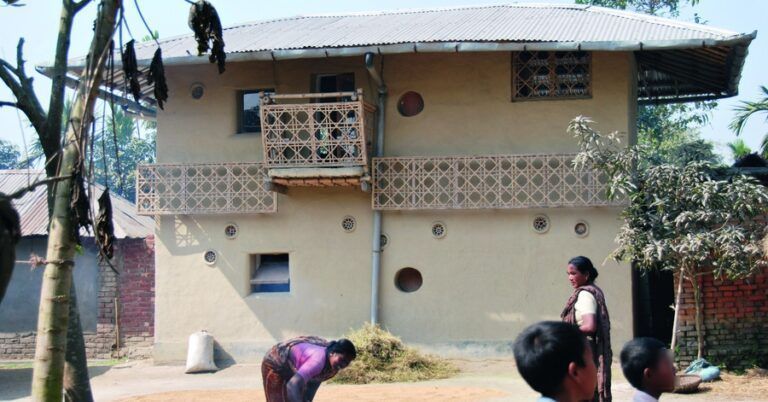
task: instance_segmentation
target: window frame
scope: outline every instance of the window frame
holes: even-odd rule
[[[260,115],[258,121],[259,121],[258,130],[254,131],[246,131],[244,128],[244,99],[246,95],[253,94],[258,94],[264,92],[274,92],[274,88],[260,88],[258,89],[250,89],[238,90],[236,91],[237,107],[236,111],[237,125],[237,135],[246,134],[261,135],[263,128]],[[261,105],[259,102],[259,115],[261,109]]]
[[[289,253],[273,252],[261,253],[250,254],[249,261],[249,270],[248,285],[249,295],[280,294],[286,295],[292,293],[291,286],[291,266],[290,262],[291,258]],[[256,274],[263,264],[262,259],[265,256],[285,256],[285,269],[287,272],[287,282],[283,283],[261,284],[257,282]],[[264,287],[260,290],[258,289]]]
[[[510,56],[511,62],[511,102],[546,101],[591,99],[593,96],[593,84],[594,80],[593,67],[594,56],[592,51],[572,50],[563,50],[561,51],[521,51],[511,52]],[[557,65],[556,61],[556,52],[572,53],[583,52],[587,55],[586,70],[587,77],[586,84],[586,93],[583,95],[551,95],[542,96],[538,95],[530,96],[518,96],[518,75],[519,63],[517,59],[521,54],[526,52],[533,53],[547,53],[547,67],[549,71],[548,75],[550,80],[549,91],[552,91],[558,84],[556,69]]]

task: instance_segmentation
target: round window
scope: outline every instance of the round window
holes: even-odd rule
[[[382,250],[387,246],[389,239],[387,235],[385,234],[381,234],[380,241],[380,249],[382,249]]]
[[[589,233],[589,226],[586,222],[582,221],[580,221],[575,224],[574,229],[574,233],[579,237],[587,237]]]
[[[192,98],[197,100],[202,98],[204,94],[205,88],[202,84],[198,83],[194,83],[191,87],[190,93]]]
[[[345,216],[342,220],[341,225],[344,231],[349,233],[350,232],[354,231],[354,230],[356,226],[356,221],[354,217],[350,216]]]
[[[439,239],[443,238],[447,234],[447,230],[446,225],[442,222],[434,222],[431,229],[432,234],[434,238]]]
[[[545,215],[537,215],[533,220],[532,227],[535,232],[541,234],[545,233],[549,230],[550,224],[549,218]]]
[[[404,292],[409,293],[417,291],[422,285],[423,281],[422,275],[416,268],[407,267],[398,271],[395,276],[395,284],[398,289]]]
[[[226,225],[224,230],[226,238],[231,239],[232,239],[236,238],[238,233],[238,229],[237,225],[233,223],[230,223]]]
[[[206,264],[211,265],[215,264],[217,259],[217,255],[216,251],[212,250],[208,250],[204,253],[203,257]]]
[[[422,97],[419,93],[412,91],[408,91],[401,96],[398,102],[398,111],[402,116],[407,117],[415,116],[424,110],[424,102]]]

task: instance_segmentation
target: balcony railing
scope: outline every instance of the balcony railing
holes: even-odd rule
[[[572,162],[575,155],[561,154],[546,155],[508,155],[453,157],[393,157],[373,158],[373,208],[380,210],[479,209],[502,209],[525,208],[615,206],[622,205],[621,201],[608,201],[605,195],[607,178],[593,171],[573,169]]]
[[[363,101],[362,90],[355,92],[321,93],[305,94],[262,94],[261,105],[262,137],[265,163],[268,169],[281,168],[356,167],[362,168],[361,172],[367,173],[368,168],[371,142],[373,138],[373,116],[375,108]],[[311,102],[309,103],[274,103],[278,101],[290,101]]]
[[[142,215],[209,214],[242,213],[271,213],[277,211],[277,199],[276,194],[267,190],[265,186],[266,170],[263,163],[205,163],[203,164],[166,164],[140,165],[137,170],[136,202],[138,213]]]

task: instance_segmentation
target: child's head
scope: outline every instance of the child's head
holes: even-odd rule
[[[576,326],[561,322],[550,321],[537,323],[525,329],[517,338],[514,345],[514,355],[518,370],[521,375],[532,388],[545,396],[554,397],[560,394],[570,395],[579,400],[591,400],[595,392],[597,381],[597,371],[593,358],[592,351],[584,335]]]
[[[653,338],[637,338],[628,342],[623,348],[620,355],[622,369],[625,376],[631,385],[640,390],[653,393],[673,392],[675,385],[675,370],[672,359],[663,343]]]

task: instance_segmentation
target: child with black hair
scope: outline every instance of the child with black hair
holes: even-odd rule
[[[535,324],[525,329],[517,338],[514,345],[514,355],[518,370],[529,386],[543,395],[538,402],[578,402],[592,399],[597,385],[597,369],[595,365],[591,348],[585,336],[576,326],[561,322],[549,321]]]
[[[655,338],[637,338],[627,343],[621,351],[620,357],[623,373],[631,385],[637,389],[633,402],[657,402],[662,393],[674,391],[676,377],[672,358],[664,344],[656,339]]]

